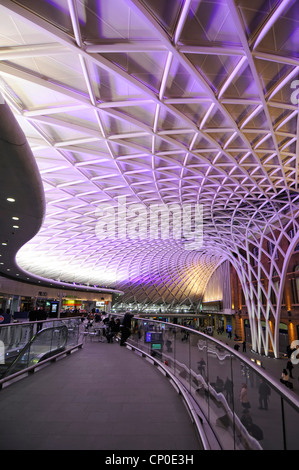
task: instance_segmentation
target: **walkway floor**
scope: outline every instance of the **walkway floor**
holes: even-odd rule
[[[0,391],[0,450],[170,450],[200,450],[200,445],[196,436],[195,429],[189,417],[183,402],[171,384],[156,367],[143,358],[117,343],[112,344],[86,341],[82,349],[38,371],[33,375],[24,378]]]

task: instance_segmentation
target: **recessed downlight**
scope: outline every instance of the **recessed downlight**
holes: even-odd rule
[[[13,225],[13,228],[18,229],[20,227],[17,225]]]
[[[9,202],[15,202],[15,199],[14,198],[8,197],[7,200]]]
[[[14,216],[13,215],[12,220],[18,221],[19,219],[19,217]]]

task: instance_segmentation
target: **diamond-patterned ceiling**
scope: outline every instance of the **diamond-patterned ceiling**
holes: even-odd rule
[[[227,231],[223,222],[236,209],[276,198],[281,194],[298,191],[298,107],[296,90],[299,86],[299,5],[297,1],[225,0],[220,1],[180,0],[139,1],[135,0],[31,0],[13,1],[3,0],[0,9],[0,91],[14,113],[27,138],[37,162],[43,182],[47,206],[44,224],[38,235],[19,251],[17,258],[20,267],[44,277],[117,287],[126,291],[125,298],[138,301],[197,302],[215,268],[228,254]],[[183,239],[173,240],[99,239],[96,229],[102,204],[116,205],[119,197],[126,198],[126,204],[140,204],[147,209],[155,204],[203,205],[204,223],[204,243],[202,249],[188,250]]]

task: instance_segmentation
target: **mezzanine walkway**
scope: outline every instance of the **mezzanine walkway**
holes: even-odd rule
[[[119,343],[91,342],[87,340],[83,348],[41,369],[34,374],[12,384],[0,391],[0,450],[197,450],[201,448],[193,425],[182,400],[170,383],[157,368],[141,357],[124,347],[120,347]]]

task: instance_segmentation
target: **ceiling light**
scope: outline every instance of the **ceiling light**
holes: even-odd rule
[[[20,226],[14,225],[13,224],[13,228],[18,229],[19,227]]]
[[[6,199],[8,200],[6,201],[11,202],[15,202],[15,199],[10,197]]]
[[[12,220],[17,220],[15,221],[19,220],[19,217],[12,217]]]

